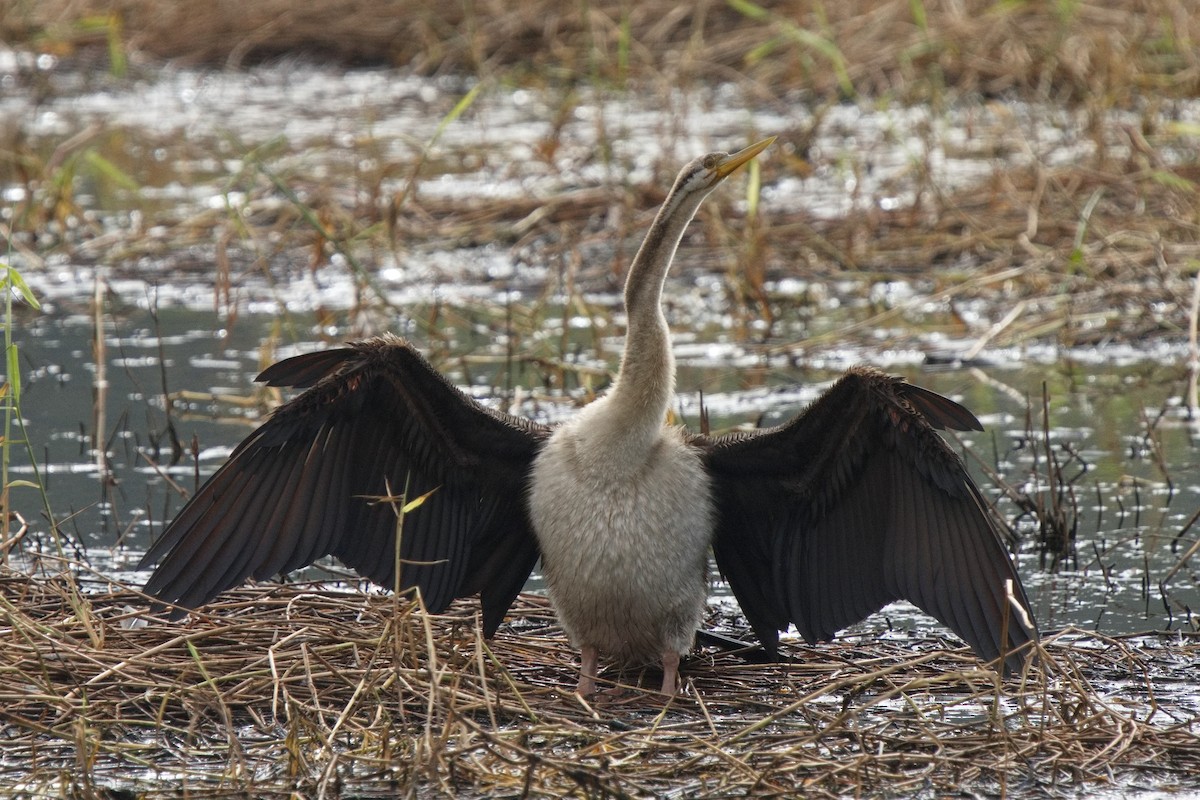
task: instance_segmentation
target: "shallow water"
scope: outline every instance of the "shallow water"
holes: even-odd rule
[[[79,167],[83,207],[100,211],[96,221],[105,226],[135,227],[156,211],[181,217],[211,210],[248,214],[245,176],[259,160],[302,183],[336,178],[334,191],[364,199],[368,182],[378,178],[380,194],[405,191],[413,178],[409,170],[388,170],[389,165],[429,161],[419,190],[427,196],[461,199],[546,197],[570,188],[647,183],[702,151],[734,148],[772,133],[781,137],[770,157],[794,161],[795,173],[762,188],[763,208],[802,208],[819,217],[909,207],[923,192],[950,192],[978,183],[998,166],[1038,162],[1049,167],[1086,158],[1102,147],[1111,160],[1131,155],[1124,129],[1144,122],[1139,114],[1110,110],[1100,122],[1085,113],[1015,102],[991,102],[939,109],[864,102],[819,106],[800,96],[755,104],[735,87],[701,87],[655,96],[574,87],[541,92],[487,85],[456,78],[425,79],[390,70],[341,70],[291,61],[240,73],[166,69],[120,83],[102,74],[62,70],[47,55],[35,65],[0,56],[0,119],[8,119],[8,136],[47,158],[64,140],[97,153],[137,183],[133,189],[96,161]],[[1158,113],[1165,128],[1181,134],[1155,151],[1165,164],[1190,163],[1196,156],[1195,144],[1185,133],[1200,124],[1200,101],[1164,102]],[[26,201],[27,186],[14,174],[0,190],[7,203]]]
[[[104,437],[107,441],[104,476],[89,442],[97,414],[92,321],[84,316],[40,317],[22,329],[21,354],[25,367],[25,418],[53,510],[75,545],[68,550],[114,578],[140,584],[145,576],[132,571],[141,553],[182,501],[160,476],[162,470],[187,489],[216,469],[261,413],[259,407],[243,408],[215,396],[250,397],[253,377],[262,365],[260,348],[276,319],[248,315],[227,328],[213,330],[211,313],[172,309],[159,311],[157,322],[139,309],[107,316]],[[1041,623],[1049,631],[1070,624],[1111,634],[1181,626],[1189,609],[1200,609],[1195,570],[1186,567],[1160,592],[1159,583],[1195,538],[1194,530],[1176,539],[1200,504],[1200,485],[1192,455],[1192,432],[1171,409],[1153,437],[1176,488],[1172,497],[1149,451],[1141,414],[1155,415],[1178,392],[1179,369],[1148,362],[993,366],[985,370],[931,370],[892,359],[886,367],[921,384],[961,399],[978,414],[988,430],[962,439],[983,459],[1000,466],[1008,481],[1019,485],[1030,473],[1023,395],[1038,392],[1041,380],[1050,383],[1053,441],[1076,452],[1085,463],[1065,464],[1063,474],[1076,479],[1078,534],[1073,556],[1053,572],[1043,571],[1028,519],[1016,525],[1026,533],[1020,563]],[[715,429],[759,420],[766,425],[786,418],[808,403],[835,372],[807,367],[768,366],[753,370],[754,378],[717,356],[730,349],[716,344],[693,360],[683,347],[679,405],[684,421],[696,425],[697,390],[703,388]],[[164,381],[169,392],[190,391],[200,398],[179,405],[172,418],[176,438],[188,450],[194,436],[200,447],[198,466],[186,451],[174,467],[162,396]],[[471,374],[480,397],[508,406],[493,387],[494,368],[483,364]],[[570,405],[525,400],[520,409],[550,420],[571,413]],[[906,624],[910,611],[895,609],[872,625]],[[17,505],[35,518],[38,508],[31,490],[23,490]],[[464,352],[502,356],[502,347],[472,345],[468,336]],[[451,356],[441,366],[462,383],[464,377]],[[534,374],[517,372],[510,380],[528,386]],[[1000,507],[1011,520],[1018,514],[1010,502]],[[13,470],[22,477],[32,477],[26,464]],[[278,347],[278,357],[297,351],[295,347]]]

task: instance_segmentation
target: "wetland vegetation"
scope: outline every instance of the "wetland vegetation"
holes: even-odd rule
[[[500,796],[517,797],[938,796],[954,792],[1042,798],[1196,791],[1200,767],[1196,557],[1200,494],[1194,443],[1200,252],[1200,19],[1182,0],[1013,2],[549,3],[213,3],[202,7],[137,0],[19,0],[0,8],[0,224],[7,280],[0,600],[0,781],[15,796]],[[404,333],[476,396],[543,419],[563,418],[605,386],[620,350],[620,280],[677,166],[700,151],[736,147],[774,133],[781,139],[748,178],[714,196],[691,228],[669,285],[669,316],[677,337],[681,422],[723,428],[786,416],[849,363],[872,362],[964,400],[990,430],[957,442],[1015,536],[1013,546],[1047,637],[1040,667],[1003,682],[930,622],[897,608],[819,647],[791,641],[782,667],[705,644],[684,668],[688,690],[671,702],[636,692],[588,705],[569,694],[574,658],[543,599],[527,595],[493,642],[480,639],[471,602],[431,619],[407,600],[359,589],[333,566],[297,582],[235,590],[184,625],[146,617],[134,563],[187,493],[279,398],[250,384],[256,369],[284,354],[386,329]],[[711,627],[734,637],[750,636],[716,588]]]

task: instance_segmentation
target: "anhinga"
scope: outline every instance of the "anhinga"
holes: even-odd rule
[[[988,661],[1006,655],[1005,669],[1019,670],[1037,633],[1023,588],[1003,543],[1002,529],[956,454],[933,429],[982,429],[970,411],[948,399],[872,369],[853,368],[801,414],[782,426],[717,437],[693,434],[665,424],[676,381],[671,339],[661,307],[663,283],[686,226],[714,187],[773,142],[770,138],[732,155],[715,152],[689,162],[678,175],[630,268],[624,293],[628,328],[619,374],[608,392],[559,427],[548,427],[483,406],[454,387],[405,340],[388,335],[283,360],[264,371],[258,380],[307,390],[277,410],[197,493],[145,555],[144,565],[161,560],[145,590],[165,602],[192,608],[252,576],[258,580],[296,569],[330,553],[376,583],[405,587],[418,587],[427,609],[439,613],[455,598],[480,593],[485,633],[492,636],[540,557],[553,606],[573,644],[583,652],[578,692],[593,692],[599,652],[626,662],[663,663],[662,692],[675,692],[679,657],[690,649],[706,603],[709,548],[765,649],[774,656],[780,631],[793,624],[808,641],[822,640],[897,599],[907,599],[948,626]],[[435,490],[403,519],[400,553],[395,552],[398,520],[393,504],[370,500],[405,490],[410,498]]]

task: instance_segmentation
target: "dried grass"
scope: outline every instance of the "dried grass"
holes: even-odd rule
[[[982,299],[989,307],[1011,311],[986,336],[986,344],[1008,346],[1049,339],[1065,347],[1090,346],[1105,342],[1178,338],[1188,327],[1196,266],[1200,263],[1200,169],[1190,163],[1166,167],[1156,154],[1133,147],[1129,157],[1118,160],[1098,156],[1072,164],[996,164],[990,177],[963,191],[943,191],[933,185],[918,191],[917,201],[886,212],[871,198],[862,212],[822,221],[803,211],[766,214],[756,232],[758,255],[767,265],[766,275],[774,280],[797,275],[817,280],[855,276],[864,281],[925,281],[925,292],[912,306],[887,307],[833,329],[811,331],[804,341],[776,349],[812,349],[830,341],[844,344],[903,324],[909,312],[926,331],[940,326],[953,336],[973,335],[954,311],[958,304]],[[932,300],[946,308],[940,319],[927,313]],[[782,297],[778,304],[795,303],[794,298]]]
[[[287,53],[330,53],[341,59],[395,62],[426,72],[471,71],[508,83],[637,81],[658,97],[689,80],[736,82],[767,106],[799,88],[813,115],[809,128],[783,131],[774,157],[763,160],[763,184],[804,176],[806,169],[838,169],[841,152],[822,152],[813,165],[801,160],[822,127],[824,96],[840,94],[838,64],[857,92],[937,105],[942,90],[1031,98],[1050,114],[1062,103],[1081,103],[1065,134],[1081,140],[1069,163],[1047,157],[1003,114],[966,137],[971,156],[995,165],[991,177],[960,191],[941,186],[931,156],[949,146],[930,132],[926,156],[881,197],[855,197],[855,212],[820,220],[807,210],[761,206],[757,219],[742,225],[728,200],[714,199],[702,212],[712,239],[680,260],[683,268],[727,272],[735,319],[768,321],[767,333],[745,336],[775,345],[774,322],[797,314],[795,296],[771,297],[770,284],[782,278],[822,281],[925,280],[922,292],[948,299],[943,320],[913,313],[919,333],[941,327],[953,336],[979,336],[954,311],[955,302],[981,299],[1014,312],[988,340],[1001,346],[1041,340],[1068,346],[1182,335],[1192,321],[1193,276],[1200,261],[1200,172],[1192,162],[1191,124],[1174,119],[1170,98],[1200,94],[1200,19],[1179,0],[1058,3],[910,2],[778,3],[766,10],[744,0],[700,6],[607,1],[576,6],[484,2],[436,5],[286,4],[279,0],[199,7],[136,0],[51,0],[0,8],[0,37],[70,54],[95,37],[117,36],[125,46],[163,58],[230,64]],[[381,160],[377,174],[314,178],[276,165],[279,153],[246,159],[255,165],[230,183],[247,195],[244,209],[148,208],[145,226],[97,231],[77,223],[89,211],[69,193],[82,182],[15,135],[0,163],[0,176],[28,189],[13,215],[16,246],[32,265],[58,248],[80,262],[102,261],[125,271],[151,260],[176,274],[211,279],[214,260],[220,267],[213,304],[236,316],[233,294],[240,277],[277,273],[307,262],[316,269],[335,252],[354,265],[380,263],[398,252],[451,250],[485,242],[511,245],[515,258],[562,265],[579,291],[614,289],[642,231],[637,211],[655,206],[669,173],[649,185],[569,189],[549,199],[443,198],[418,188],[454,163]],[[825,327],[781,325],[795,348],[813,349],[828,339],[852,343],[854,334],[903,320],[907,310],[892,308]],[[352,269],[365,303],[388,303],[369,269]],[[545,92],[566,118],[575,107],[569,87]],[[560,145],[557,126],[534,149],[549,160]],[[871,153],[849,152],[852,169],[870,170]],[[83,133],[53,152],[92,145]],[[600,237],[622,242],[594,258]],[[118,152],[96,151],[116,164],[128,157]],[[396,175],[414,176],[397,191]],[[917,198],[895,209],[896,196]]]
[[[64,54],[89,41],[122,40],[127,48],[162,59],[233,66],[252,60],[298,54],[407,66],[426,74],[451,71],[493,76],[499,70],[522,72],[535,80],[573,79],[681,83],[689,80],[750,81],[778,96],[790,89],[807,89],[821,94],[854,92],[928,96],[945,86],[991,94],[1016,90],[1043,98],[1129,102],[1144,92],[1185,97],[1200,91],[1200,19],[1183,0],[995,3],[991,0],[787,2],[633,2],[608,0],[576,4],[540,0],[522,3],[482,0],[460,3],[348,3],[329,0],[296,4],[287,0],[218,0],[201,6],[148,0],[42,0],[36,3],[13,3],[0,13],[0,39],[33,42]]]
[[[1173,635],[1126,641],[1075,633],[1048,638],[1041,670],[1002,685],[964,649],[948,650],[935,638],[898,643],[877,638],[787,649],[788,664],[750,664],[739,655],[705,648],[685,666],[686,694],[668,702],[654,692],[629,690],[585,703],[570,693],[576,661],[542,598],[523,597],[493,642],[479,639],[472,604],[460,604],[445,616],[430,617],[395,597],[342,592],[307,584],[237,590],[184,625],[144,618],[141,598],[122,587],[92,586],[85,595],[69,574],[48,578],[0,572],[0,710],[4,739],[0,783],[93,797],[117,790],[206,797],[241,792],[261,796],[495,796],[520,797],[935,796],[947,791],[1062,796],[1087,786],[1189,783],[1200,770],[1195,703],[1187,688],[1200,660],[1200,640]]]

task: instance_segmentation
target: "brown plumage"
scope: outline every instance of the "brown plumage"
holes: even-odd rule
[[[382,586],[418,587],[427,608],[437,613],[458,597],[481,594],[485,634],[493,635],[540,554],[553,603],[568,634],[583,655],[578,691],[592,692],[600,652],[630,663],[662,660],[664,692],[674,692],[679,656],[689,648],[706,600],[709,549],[767,651],[775,655],[779,632],[792,624],[809,641],[825,639],[894,600],[907,599],[951,628],[989,662],[1005,652],[1007,669],[1020,669],[1037,634],[1023,588],[1004,546],[1003,532],[960,460],[934,429],[981,429],[975,417],[958,403],[872,369],[854,368],[805,411],[783,426],[720,437],[692,435],[663,424],[674,390],[674,363],[661,301],[663,281],[683,232],[704,198],[727,176],[769,145],[769,139],[736,154],[712,153],[684,166],[632,265],[625,290],[629,330],[620,371],[610,392],[555,429],[486,408],[456,389],[403,340],[389,335],[281,361],[259,377],[270,385],[307,389],[244,441],[152,546],[142,563],[160,562],[145,589],[166,602],[192,608],[252,576],[261,580],[331,554]],[[395,509],[370,499],[406,491],[409,498],[437,489],[406,517],[397,560]]]

